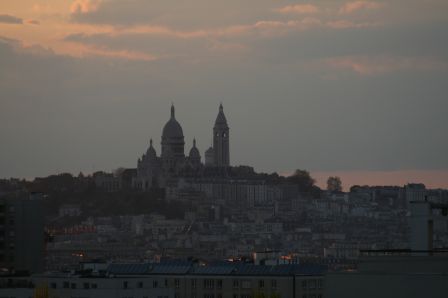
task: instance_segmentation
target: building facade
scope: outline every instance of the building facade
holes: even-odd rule
[[[28,196],[28,194],[15,194],[5,198],[0,198],[0,269],[4,272],[23,272],[34,273],[43,271],[44,267],[44,251],[45,247],[44,222],[44,211],[42,194],[33,194]]]

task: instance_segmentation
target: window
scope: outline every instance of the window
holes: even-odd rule
[[[214,294],[204,294],[204,296],[202,297],[207,298],[214,298]]]
[[[235,294],[234,293],[233,298],[238,298],[238,296],[239,295]]]
[[[180,286],[180,280],[179,279],[175,279],[175,288],[179,288]]]
[[[318,287],[318,289],[322,289],[323,283],[322,279],[320,279],[317,281]]]
[[[233,280],[233,288],[239,288],[239,281],[237,280]]]
[[[71,283],[71,287],[72,289],[76,289],[76,285],[77,287],[76,283]]]
[[[264,288],[264,280],[259,280],[258,284],[259,288]]]
[[[51,283],[50,287],[53,289],[56,289],[57,288],[57,284],[55,283]]]
[[[165,279],[164,282],[165,287],[168,287],[168,279]]]
[[[307,288],[307,284],[306,280],[303,280],[302,283],[302,288],[305,289]]]
[[[214,288],[214,280],[206,279],[205,279],[203,283],[204,283],[204,288],[206,289],[210,289]]]
[[[273,288],[277,288],[277,281],[275,280],[271,280],[271,287]]]
[[[88,283],[83,283],[83,288],[85,289],[89,289],[90,288],[90,284]]]
[[[63,281],[63,288],[69,288],[70,285],[69,282],[65,281],[64,283]]]
[[[153,282],[153,288],[157,288],[158,286],[158,282],[159,281],[155,280]]]
[[[315,289],[316,287],[316,280],[310,280],[308,283],[309,290],[310,289]]]
[[[141,281],[137,283],[137,288],[143,288],[143,281],[142,283]]]
[[[123,289],[127,289],[128,287],[128,283],[129,282],[125,281],[123,283]]]
[[[197,285],[197,280],[196,279],[192,279],[191,281],[191,285],[193,289],[195,289]]]
[[[241,283],[241,287],[244,289],[248,289],[252,288],[252,285],[250,280],[243,280]]]
[[[99,288],[98,287],[96,283],[92,283],[91,286],[91,288],[95,289]]]
[[[222,280],[218,280],[216,281],[217,287],[218,289],[222,289]]]

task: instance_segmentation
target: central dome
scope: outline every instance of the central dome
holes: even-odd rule
[[[179,138],[183,138],[183,131],[181,126],[177,121],[175,118],[174,107],[173,105],[171,108],[171,117],[167,123],[165,125],[163,129],[162,138],[164,139]]]

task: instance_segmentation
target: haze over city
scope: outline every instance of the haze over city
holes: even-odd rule
[[[216,117],[217,106],[223,102],[232,137],[231,148],[233,165],[251,165],[258,171],[289,174],[298,168],[308,169],[322,186],[330,174],[340,176],[346,190],[352,184],[389,185],[422,182],[431,188],[448,187],[447,91],[448,81],[448,40],[446,34],[448,15],[448,2],[443,0],[347,1],[178,1],[63,0],[34,1],[25,0],[0,2],[0,177],[31,178],[65,172],[76,173],[136,166],[136,159],[154,138],[156,151],[160,152],[161,127],[169,116],[171,101],[176,105],[176,117],[184,129],[186,147],[190,147],[195,136],[201,155],[209,147],[212,139],[210,129]]]

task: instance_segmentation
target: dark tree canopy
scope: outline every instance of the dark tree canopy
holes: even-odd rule
[[[297,169],[294,173],[294,174],[288,177],[287,176],[287,181],[291,183],[297,184],[299,187],[300,191],[305,192],[312,192],[315,185],[315,179],[313,179],[308,171],[304,170]]]
[[[342,182],[339,176],[330,176],[327,181],[327,190],[333,192],[341,192],[342,190]]]

